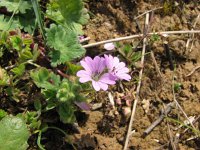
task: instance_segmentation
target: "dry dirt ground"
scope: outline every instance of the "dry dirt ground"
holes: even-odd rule
[[[147,55],[145,55],[144,71],[142,80],[142,84],[140,92],[140,98],[137,106],[133,128],[135,132],[130,139],[129,145],[129,149],[147,150],[152,149],[172,149],[172,145],[181,150],[196,149],[200,149],[200,139],[196,138],[189,140],[188,139],[198,134],[198,131],[190,130],[185,131],[186,127],[175,129],[186,119],[181,110],[176,105],[164,120],[150,133],[145,137],[142,136],[144,131],[160,116],[160,112],[166,105],[174,100],[174,96],[188,117],[193,116],[198,119],[194,123],[195,129],[200,130],[200,121],[198,118],[200,115],[200,80],[199,76],[200,70],[197,66],[200,66],[200,34],[195,34],[194,36],[185,34],[179,35],[170,35],[166,38],[153,42],[148,37]],[[133,18],[147,11],[156,8],[162,7],[164,8],[154,11],[149,26],[148,32],[179,30],[196,30],[200,29],[200,18],[197,19],[200,12],[200,1],[169,1],[129,0],[90,0],[88,5],[91,15],[91,21],[85,28],[85,35],[91,38],[90,43],[128,35],[137,34],[142,32],[145,18],[145,14],[136,20]],[[123,117],[121,108],[118,106],[112,109],[106,92],[98,92],[92,99],[92,104],[101,103],[104,105],[96,110],[84,114],[88,120],[79,122],[79,126],[80,133],[73,135],[74,140],[74,144],[78,149],[85,150],[95,149],[96,150],[121,150],[123,147],[128,125],[128,118]],[[123,86],[129,90],[135,91],[137,82],[135,82],[138,77],[138,69],[133,67],[132,72],[133,80],[129,83],[123,83]],[[163,44],[163,40],[167,41],[173,58],[174,71],[170,70],[170,65],[166,55]],[[88,55],[92,55],[96,51],[102,51],[102,46],[87,49]],[[156,69],[151,56],[148,52],[153,52],[161,74],[161,77]],[[173,94],[172,90],[173,78],[175,83],[180,83],[179,89]],[[113,95],[124,92],[120,88],[113,88],[109,90]],[[135,39],[131,41],[125,41],[132,43],[134,48],[142,39]],[[187,76],[195,67],[197,68],[191,75]],[[187,42],[191,37],[191,41],[187,48]],[[150,104],[144,107],[145,102]],[[134,103],[134,96],[132,96],[133,101]],[[142,43],[137,46],[142,46]],[[181,136],[177,137],[178,133]]]

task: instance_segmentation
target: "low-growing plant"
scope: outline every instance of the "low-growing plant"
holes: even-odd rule
[[[72,82],[67,79],[63,79],[61,80],[60,76],[55,74],[54,73],[49,71],[45,68],[38,68],[40,69],[31,72],[31,76],[35,84],[40,88],[41,88],[41,92],[44,96],[47,102],[47,105],[45,109],[48,111],[49,110],[56,108],[62,122],[65,123],[71,123],[75,121],[75,117],[74,113],[75,109],[73,105],[75,101],[82,101],[86,99],[80,94],[82,93],[78,92],[81,90],[81,86],[74,81],[75,82]]]

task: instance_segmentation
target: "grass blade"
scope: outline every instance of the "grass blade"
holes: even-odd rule
[[[45,39],[45,37],[44,30],[45,32],[44,27],[43,20],[41,14],[41,10],[39,4],[37,0],[31,0],[33,7],[36,17],[39,27],[41,31],[41,33],[44,39]]]

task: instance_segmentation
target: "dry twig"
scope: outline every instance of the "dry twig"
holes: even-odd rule
[[[193,45],[194,39],[193,41],[194,37],[194,35],[193,33],[187,41],[186,46],[186,48],[187,50],[191,41],[191,45],[189,51],[190,53],[193,47]],[[198,15],[195,22],[194,23],[194,24],[191,31],[193,31],[196,26],[197,23],[200,17],[200,14],[198,14]]]
[[[197,130],[193,124],[190,120],[188,116],[183,109],[176,99],[176,97],[174,87],[175,83],[174,78],[174,74],[173,76],[172,85],[173,99],[176,105],[179,109],[180,111],[181,109],[181,111],[185,117],[189,122],[189,123],[192,127],[193,129]]]
[[[137,103],[139,99],[139,95],[140,91],[141,83],[143,71],[143,69],[142,67],[139,73],[139,78],[138,85],[136,91],[136,96],[132,109],[131,117],[130,120],[127,133],[125,142],[124,146],[124,150],[126,150],[128,146],[129,140],[131,135],[132,129],[132,125],[133,123],[136,110]],[[143,40],[143,48],[142,53],[141,64],[144,65],[144,57],[146,49],[146,44],[147,40],[146,36]],[[145,26],[145,30],[146,30],[149,22],[149,13],[146,14]],[[146,34],[145,32],[144,35]]]
[[[155,8],[151,10],[149,10],[141,14],[136,17],[134,17],[135,20],[148,13],[153,12],[156,10],[162,9],[164,7],[157,7],[159,8]]]
[[[199,66],[197,66],[194,68],[193,69],[190,73],[185,76],[187,77],[191,76],[194,72],[200,68],[200,64]]]
[[[123,37],[112,39],[107,40],[98,42],[85,45],[82,46],[85,48],[94,47],[102,44],[106,44],[107,43],[120,41],[124,40],[128,40],[136,38],[140,38],[144,37],[144,34],[136,34],[138,35],[134,35]],[[169,34],[167,35],[172,34],[189,34],[196,33],[200,33],[200,30],[191,30],[193,31],[189,30],[184,30],[186,31],[172,31],[156,32],[149,33],[146,35],[150,36],[156,34],[156,35],[160,35],[162,36],[164,34]]]
[[[164,108],[161,112],[161,114],[158,119],[153,122],[143,133],[143,137],[147,136],[155,127],[161,123],[166,115],[169,114],[169,113],[174,105],[173,101],[172,103],[170,103],[165,107],[167,108]]]

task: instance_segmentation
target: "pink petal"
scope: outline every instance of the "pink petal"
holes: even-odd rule
[[[109,50],[113,50],[115,47],[116,46],[112,43],[108,43],[104,44],[104,49]]]
[[[114,57],[113,61],[113,65],[114,67],[118,65],[119,63],[119,58],[115,57]]]
[[[124,62],[122,62],[118,63],[115,67],[117,69],[121,69],[125,67],[126,66]]]
[[[88,77],[89,76],[90,77],[91,76],[90,72],[88,72],[84,70],[79,70],[81,71],[78,71],[76,75],[79,77]]]
[[[99,73],[103,72],[103,71],[106,67],[105,63],[105,59],[103,58],[102,57],[98,65],[98,71]]]
[[[81,102],[75,101],[74,103],[80,108],[83,110],[89,111],[91,107],[87,102]]]
[[[78,80],[82,83],[84,83],[92,80],[91,77],[82,77]]]
[[[126,68],[119,69],[121,70],[116,70],[116,74],[128,73],[129,71],[129,69],[125,67]]]
[[[105,59],[105,63],[106,67],[110,70],[113,70],[113,57],[110,55],[104,55]]]
[[[92,83],[93,86],[96,91],[99,91],[100,89],[100,85],[98,84],[99,83],[93,80]]]
[[[131,77],[130,75],[126,74],[117,74],[117,77],[122,80],[123,79],[129,81],[130,81]]]
[[[79,70],[81,71],[78,71],[76,75],[81,78],[78,80],[82,83],[83,83],[87,82],[91,80],[91,76],[89,72],[88,74],[88,72],[84,70]]]
[[[99,85],[101,89],[103,89],[105,92],[108,88],[108,85],[102,82],[98,82]]]
[[[86,56],[88,57],[84,57],[86,58],[84,59],[88,66],[89,66],[91,70],[92,72],[95,68],[93,64],[94,64],[94,60],[90,57]]]
[[[92,69],[91,64],[90,66],[87,62],[86,64],[86,61],[82,60],[83,61],[80,61],[81,66],[88,72],[92,73]]]
[[[106,74],[103,74],[99,80],[99,81],[107,84],[111,84],[112,85],[116,83],[115,80],[114,80],[112,75],[108,73],[104,73]]]

